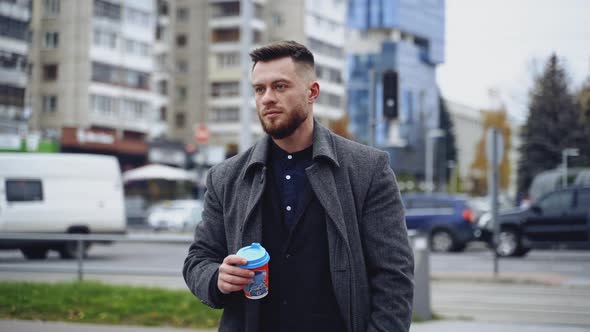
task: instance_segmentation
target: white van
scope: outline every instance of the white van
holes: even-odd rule
[[[0,233],[15,232],[121,234],[126,232],[126,223],[121,173],[116,158],[102,155],[48,153],[44,154],[28,153],[0,153]],[[27,259],[45,259],[49,250],[57,250],[62,258],[73,258],[77,256],[76,242],[52,242],[13,240],[0,240],[0,249],[20,249]]]

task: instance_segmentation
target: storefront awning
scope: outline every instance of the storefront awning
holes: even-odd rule
[[[131,181],[152,180],[188,181],[196,182],[196,180],[194,175],[182,169],[163,165],[152,164],[123,172],[123,181],[126,183]]]

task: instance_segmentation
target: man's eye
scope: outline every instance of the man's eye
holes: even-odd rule
[[[264,88],[260,87],[256,87],[254,90],[256,94],[260,94],[264,92]]]
[[[277,84],[275,87],[275,89],[282,90],[286,88],[286,85],[284,84]]]

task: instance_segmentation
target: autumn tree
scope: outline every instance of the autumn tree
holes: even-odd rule
[[[500,190],[507,190],[509,186],[511,169],[509,156],[512,145],[512,132],[506,110],[502,109],[491,111],[482,111],[483,123],[483,129],[482,134],[477,143],[476,155],[471,167],[472,173],[478,175],[474,180],[473,194],[482,195],[488,192],[487,178],[489,170],[489,162],[486,155],[487,131],[492,128],[495,128],[503,138],[503,155],[499,156],[501,161],[499,165],[499,186]]]
[[[336,134],[348,139],[352,139],[352,135],[348,130],[349,123],[349,119],[348,114],[344,114],[340,119],[330,122],[329,127],[330,130]]]

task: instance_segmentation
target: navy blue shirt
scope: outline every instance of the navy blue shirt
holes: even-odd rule
[[[305,171],[306,168],[312,165],[313,161],[313,145],[301,151],[293,153],[288,153],[282,149],[271,140],[270,159],[271,176],[273,176],[277,191],[280,197],[282,215],[286,226],[290,228],[294,225],[303,211],[299,211],[305,208],[300,201],[304,198],[301,195],[309,184]]]

